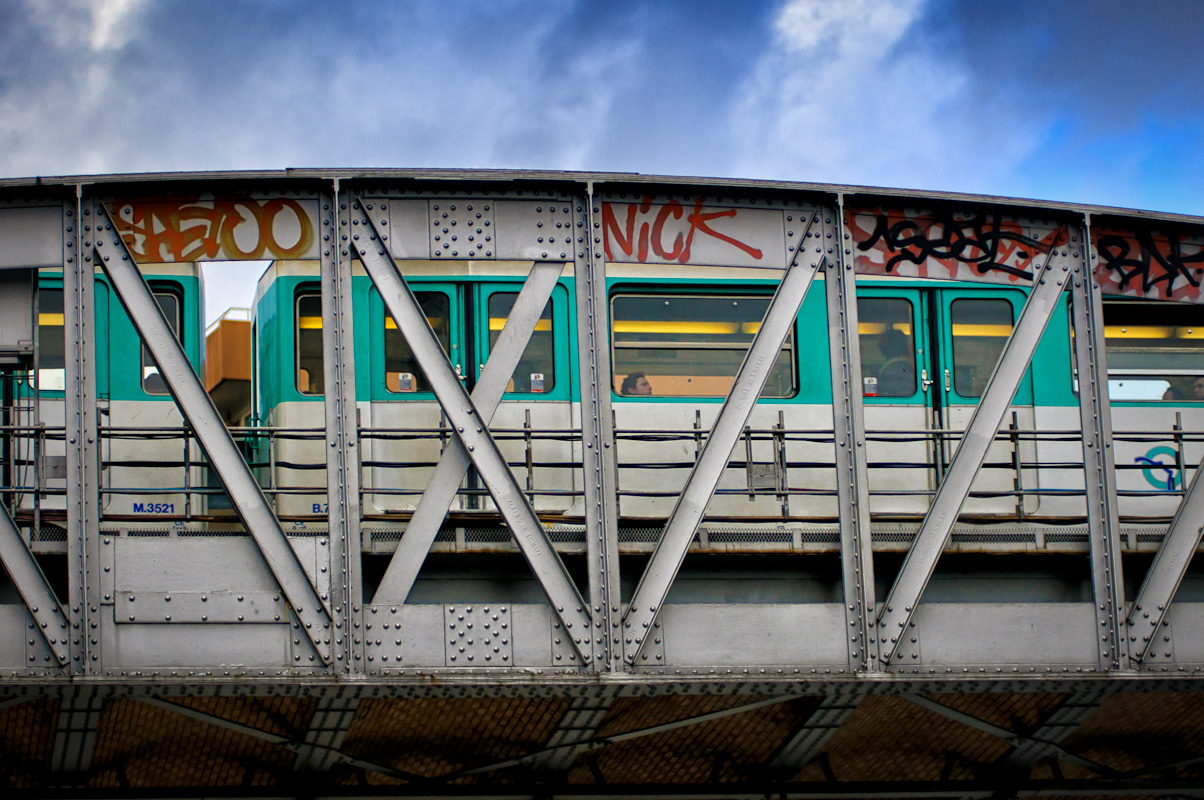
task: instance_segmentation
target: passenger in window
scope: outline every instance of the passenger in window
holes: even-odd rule
[[[636,372],[628,375],[623,380],[621,385],[620,394],[627,396],[650,396],[653,394],[651,385],[644,372]]]
[[[897,329],[892,328],[882,333],[877,344],[885,360],[878,373],[878,396],[910,397],[915,391],[915,371],[914,358],[909,337]]]
[[[1193,395],[1195,400],[1200,401],[1204,401],[1204,376],[1196,378],[1193,385]]]

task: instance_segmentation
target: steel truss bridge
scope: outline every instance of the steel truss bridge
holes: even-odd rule
[[[0,517],[0,554],[9,591],[0,610],[0,772],[9,797],[143,796],[826,797],[1204,796],[1204,604],[1177,595],[1204,531],[1204,491],[1187,463],[1177,512],[1135,535],[1120,516],[1101,302],[1107,293],[1198,303],[1204,219],[1052,203],[819,185],[542,172],[317,170],[285,172],[60,178],[0,181],[0,277],[61,268],[64,295],[63,542],[48,544],[7,494]],[[320,262],[324,380],[325,518],[317,535],[280,520],[159,309],[140,267],[149,263],[286,258]],[[749,351],[652,546],[634,561],[622,546],[607,316],[607,268],[618,262],[756,269],[780,282]],[[810,289],[826,298],[833,397],[829,444],[838,518],[829,522],[840,580],[833,596],[792,602],[694,603],[671,597],[683,563],[707,532],[707,506],[736,455],[768,371]],[[875,575],[880,520],[873,518],[854,275],[895,274],[1032,287],[957,451],[897,550],[906,555]],[[1077,370],[1082,544],[1090,591],[1080,602],[921,601],[942,555],[987,523],[961,513],[1043,332],[1067,295]],[[101,508],[104,422],[97,417],[96,275],[104,275],[162,372],[187,429],[224,485],[239,521],[234,531],[145,536]],[[432,479],[422,500],[438,512],[434,526],[412,519],[375,594],[364,590],[362,495],[350,290],[353,268],[368,274],[430,383],[451,431],[443,458],[453,479]],[[549,294],[547,273],[572,275],[581,409],[574,450],[584,508],[575,573],[486,425]],[[511,313],[518,345],[469,394],[441,350],[403,277],[407,260],[531,261],[530,296]],[[411,603],[387,588],[420,570],[462,476],[471,466],[483,480],[539,599]],[[432,208],[492,204],[491,239],[455,239]],[[1040,249],[1017,253],[1002,230],[1050,230]],[[974,255],[954,235],[929,235],[938,216],[947,230],[976,219]],[[1128,247],[1123,264],[1100,250],[1103,229]],[[855,228],[869,208],[896,233]]]

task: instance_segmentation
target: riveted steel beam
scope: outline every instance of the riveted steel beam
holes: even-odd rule
[[[1147,573],[1130,612],[1127,624],[1130,638],[1130,655],[1137,661],[1142,661],[1157,641],[1157,632],[1165,619],[1171,604],[1204,535],[1204,487],[1204,482],[1200,478],[1204,468],[1202,464],[1196,471],[1190,485]]]
[[[458,438],[448,443],[379,585],[372,602],[376,604],[403,603],[412,588],[422,564],[436,538],[460,484],[473,461]],[[487,423],[491,421],[563,269],[563,263],[537,262],[523,286],[471,394],[471,399]]]
[[[1100,669],[1118,669],[1127,657],[1127,643],[1123,627],[1125,618],[1123,573],[1120,556],[1119,516],[1111,412],[1108,388],[1104,324],[1101,291],[1085,267],[1082,279],[1077,275],[1071,290],[1073,338],[1079,391],[1088,533]],[[1090,247],[1089,218],[1086,226],[1080,234]]]
[[[877,641],[872,629],[876,603],[873,565],[863,395],[861,385],[861,361],[858,334],[858,313],[852,259],[846,260],[842,246],[837,248],[836,261],[825,271],[832,384],[837,494],[841,541],[843,602],[848,638],[848,663],[851,670],[858,671],[876,667]],[[844,228],[843,197],[837,211],[839,242],[848,242],[851,236]]]
[[[626,662],[635,663],[647,639],[642,632],[652,629],[709,503],[727,466],[733,451],[770,373],[772,366],[796,319],[808,289],[823,260],[805,266],[799,265],[800,247],[788,267],[771,301],[764,320],[748,351],[697,461],[691,471],[623,618],[623,633]],[[819,214],[812,214],[800,241],[804,240]]]
[[[0,504],[0,560],[22,599],[28,612],[34,621],[34,626],[45,640],[60,665],[66,665],[70,658],[69,635],[70,623],[39,566],[6,507]]]
[[[91,200],[84,201],[81,187],[77,185],[75,201],[64,205],[64,248],[63,261],[65,373],[65,410],[68,574],[72,669],[76,672],[99,671],[101,654],[100,638],[90,623],[100,610],[99,563],[99,446],[97,410],[95,344],[98,337],[95,324],[95,276],[91,246],[102,218],[98,216]]]
[[[1114,686],[1098,685],[1071,693],[1066,700],[1049,714],[1036,729],[1012,742],[1015,748],[1005,759],[1004,766],[1016,770],[1029,769],[1042,758],[1053,756],[1066,759],[1068,755],[1059,745],[1072,733],[1109,697],[1118,690]],[[1108,774],[1106,769],[1102,771],[1097,766],[1088,766],[1099,774]],[[1079,757],[1069,756],[1071,761]]]
[[[339,187],[336,179],[332,193],[321,197],[318,212],[321,242],[320,261],[324,394],[328,528],[330,539],[331,566],[330,605],[333,617],[332,648],[335,662],[342,665],[342,671],[349,671],[353,659],[344,619],[361,597],[359,567],[360,525],[361,521],[359,447],[356,403],[351,261],[340,257],[335,241]]]
[[[616,452],[612,411],[610,350],[607,302],[605,249],[601,242],[601,205],[595,205],[594,188],[591,181],[587,186],[586,207],[578,225],[585,227],[585,234],[577,236],[575,269],[578,357],[581,392],[582,464],[588,570],[590,574],[590,603],[593,610],[595,631],[602,634],[594,638],[596,658],[603,659],[607,670],[614,672],[622,670],[622,650],[619,632],[620,576],[617,524],[618,516]]]
[[[570,640],[586,664],[592,661],[591,617],[549,537],[507,465],[487,427],[486,421],[457,377],[414,296],[384,244],[387,222],[387,201],[367,201],[354,197],[351,206],[351,232],[341,246],[354,248],[410,348],[455,431],[482,479],[516,542],[548,598],[555,614],[570,633]],[[383,215],[374,221],[373,214]]]
[[[165,317],[103,206],[96,204],[98,227],[95,248],[97,259],[154,359],[181,411],[221,479],[236,511],[287,599],[300,627],[324,663],[330,664],[332,623],[329,613],[284,534],[267,501]]]
[[[1024,375],[1043,332],[1058,305],[1058,301],[1071,276],[1069,256],[1063,255],[1061,266],[1053,266],[1055,248],[1034,276],[1032,289],[935,497],[908,553],[878,619],[879,659],[884,666],[889,665],[905,637],[901,634],[911,619],[975,479]],[[1081,276],[1081,265],[1074,274]]]

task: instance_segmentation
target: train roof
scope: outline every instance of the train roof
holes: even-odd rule
[[[824,196],[851,196],[868,199],[966,203],[1012,207],[1030,212],[1054,212],[1127,217],[1135,219],[1204,225],[1203,216],[1129,208],[992,195],[841,184],[714,177],[651,175],[629,172],[600,172],[536,170],[449,168],[293,168],[269,170],[128,173],[29,177],[0,179],[0,192],[35,188],[109,185],[126,189],[153,183],[195,187],[197,183],[230,183],[327,182],[335,180],[386,181],[421,184],[444,183],[477,184],[509,182],[516,185],[558,183],[583,187],[601,183],[611,188],[675,190],[734,190],[757,193],[800,192]]]

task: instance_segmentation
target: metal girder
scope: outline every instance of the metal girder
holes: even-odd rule
[[[69,636],[70,624],[44,575],[6,507],[0,504],[0,562],[17,589],[39,633],[45,640],[60,665],[66,665],[70,659]]]
[[[359,608],[360,587],[359,561],[361,517],[358,419],[356,403],[351,261],[338,255],[339,251],[335,244],[336,216],[345,224],[346,215],[336,215],[339,192],[337,179],[331,194],[321,198],[319,208],[320,229],[323,233],[320,261],[325,424],[328,527],[330,537],[331,569],[330,603],[334,628],[331,636],[334,661],[342,665],[342,672],[350,671],[352,657],[349,636],[343,627],[344,609]]]
[[[1111,412],[1108,390],[1104,322],[1100,289],[1085,266],[1081,280],[1076,279],[1071,286],[1073,339],[1077,369],[1083,449],[1084,474],[1094,607],[1097,620],[1099,663],[1101,669],[1119,668],[1127,654],[1127,642],[1122,627],[1125,619],[1123,574],[1120,558],[1119,519]],[[1080,232],[1085,247],[1090,247],[1091,239],[1089,225]]]
[[[826,695],[820,704],[803,724],[779,750],[768,765],[771,773],[785,776],[794,775],[811,761],[822,749],[827,742],[844,724],[857,708],[866,695],[861,692],[854,691],[847,693]]]
[[[597,733],[605,716],[618,694],[617,687],[601,688],[594,694],[575,698],[551,735],[544,750],[531,762],[534,770],[546,772],[563,772],[568,770],[578,755],[588,749],[588,743]]]
[[[379,605],[404,603],[447,514],[460,484],[472,462],[460,439],[449,441],[378,587],[372,602]],[[563,269],[562,263],[537,262],[520,292],[471,394],[472,401],[487,424],[491,421]]]
[[[95,344],[95,277],[92,254],[93,235],[99,233],[100,216],[95,213],[90,200],[85,204],[82,198],[82,187],[78,187],[75,202],[64,205],[64,266],[63,270],[65,371],[65,412],[69,610],[72,628],[71,653],[73,672],[99,671],[100,665],[100,639],[91,624],[93,615],[99,615],[99,581],[97,565],[99,561],[99,445],[97,411]]]
[[[90,686],[70,687],[62,698],[58,713],[49,769],[56,775],[83,776],[90,769],[102,710],[105,700],[100,694],[99,687]]]
[[[1055,249],[1033,278],[1033,288],[1011,333],[938,491],[906,557],[878,619],[879,659],[884,666],[890,664],[903,637],[899,632],[906,628],[911,619],[975,479],[1024,375],[1043,332],[1057,307],[1059,298],[1071,275],[1069,261],[1060,269],[1051,266]]]
[[[820,265],[800,266],[798,262],[802,251],[800,247],[788,267],[771,301],[765,317],[737,373],[733,386],[689,475],[632,598],[623,620],[625,661],[635,663],[647,639],[642,632],[651,629],[669,592],[706,510],[766,381],[776,358],[796,319],[811,282]],[[817,213],[811,215],[800,241],[805,240],[812,224],[818,217]]]
[[[1117,689],[1111,686],[1098,686],[1085,690],[1076,691],[1043,720],[1037,729],[1013,742],[1015,749],[1004,759],[1004,766],[1016,770],[1031,768],[1037,761],[1048,756],[1067,757],[1065,751],[1061,749],[1060,743],[1079,727]]]
[[[587,235],[577,240],[584,248],[576,253],[574,282],[577,302],[577,338],[581,393],[582,471],[586,532],[587,562],[590,575],[590,603],[593,610],[595,631],[601,630],[601,636],[595,637],[595,658],[604,659],[606,671],[619,672],[623,665],[619,620],[621,591],[617,526],[618,516],[616,452],[611,399],[611,371],[608,326],[605,249],[599,245],[601,207],[596,207],[592,182],[587,185],[587,193],[584,222]]]
[[[482,479],[516,542],[548,598],[554,612],[570,634],[570,640],[586,664],[592,661],[591,616],[542,525],[499,451],[482,415],[459,380],[412,293],[384,244],[387,216],[374,223],[369,212],[387,212],[387,201],[368,202],[354,197],[351,203],[351,233],[341,237],[342,246],[355,249],[431,386],[432,390]]]
[[[859,327],[853,263],[844,259],[842,247],[837,247],[837,260],[825,273],[833,399],[836,481],[841,543],[843,601],[848,637],[848,666],[853,671],[869,670],[877,663],[877,638],[873,633],[873,617],[876,605],[871,529],[860,348],[857,333]],[[843,229],[844,212],[842,197],[836,210],[840,240],[846,240],[850,237]]]
[[[468,776],[486,773],[532,763],[552,755],[554,750],[574,748],[574,755],[625,741],[641,738],[727,717],[749,711],[771,706],[798,699],[804,695],[789,694],[773,697],[722,710],[711,712],[598,739],[589,739],[575,743],[559,745],[517,758],[509,759],[480,767],[458,771],[432,779],[443,783]]]
[[[1026,752],[1039,752],[1038,756],[1029,764],[1046,755],[1056,755],[1061,759],[1101,775],[1114,775],[1115,771],[1105,766],[1065,751],[1054,742],[1035,738],[1037,734],[1026,736],[990,723],[968,714],[949,707],[920,695],[904,695],[905,699],[921,707],[991,735],[1004,739],[1015,747],[1026,746]]]
[[[308,727],[303,744],[297,745],[297,757],[294,767],[295,771],[309,773],[326,773],[341,759],[340,749],[353,722],[359,703],[358,697],[324,696],[320,700]]]
[[[210,464],[218,473],[236,511],[279,584],[301,628],[323,662],[329,665],[331,658],[331,617],[283,532],[266,499],[193,368],[136,265],[134,258],[117,232],[106,210],[97,204],[98,228],[95,247],[98,260],[160,370],[185,419],[208,456]]]
[[[391,777],[413,782],[425,780],[421,776],[349,756],[331,748],[317,741],[310,741],[309,733],[303,743],[281,735],[272,733],[156,697],[139,697],[140,702],[192,719],[210,724],[282,746],[298,752],[305,758],[317,757],[316,751],[326,751],[328,756],[335,763],[344,763]]]
[[[1204,468],[1204,463],[1196,470],[1189,489],[1182,501],[1171,525],[1157,552],[1134,602],[1127,623],[1130,640],[1130,656],[1137,661],[1142,661],[1158,639],[1155,635],[1165,619],[1169,608],[1204,535],[1204,487],[1204,482],[1200,478]]]

